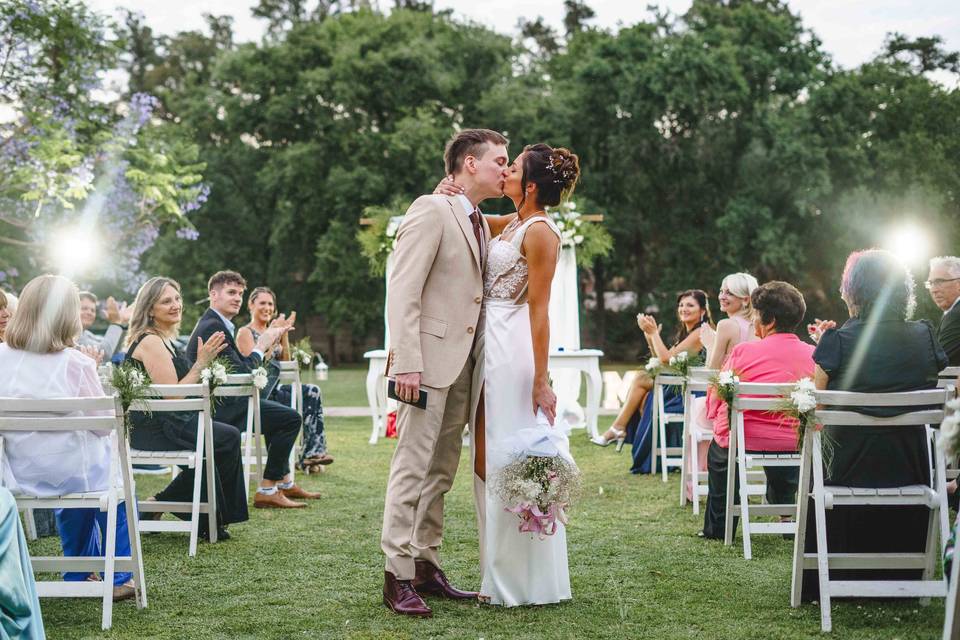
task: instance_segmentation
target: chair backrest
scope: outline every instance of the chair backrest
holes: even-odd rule
[[[954,387],[960,374],[960,366],[950,366],[939,372],[938,377],[938,382],[937,386],[940,388]]]
[[[150,385],[146,392],[147,398],[134,402],[131,406],[131,410],[157,412],[188,411],[198,411],[202,412],[209,409],[210,403],[210,393],[208,385],[200,383],[194,384],[180,384]]]
[[[695,392],[706,391],[710,388],[711,381],[720,371],[703,367],[694,367],[689,370],[689,376],[687,382],[687,388],[689,392]]]
[[[868,393],[837,391],[817,391],[816,396],[818,404],[817,417],[818,422],[826,426],[856,427],[861,426],[913,426],[925,424],[940,424],[944,417],[944,405],[949,396],[946,389],[932,389],[906,392],[876,393]],[[899,415],[887,417],[869,416],[854,410],[854,408],[892,408],[890,407],[909,409]],[[835,410],[829,407],[842,407]]]
[[[276,363],[281,371],[294,371],[299,372],[300,364],[295,360],[290,360],[286,361],[282,360],[275,360]]]
[[[227,376],[227,383],[218,386],[214,389],[213,396],[218,397],[233,397],[258,396],[259,392],[253,383],[253,378],[252,374],[231,374]]]
[[[0,398],[0,431],[110,431],[123,432],[123,412],[118,398],[114,396],[40,399]],[[82,415],[89,412],[95,415]]]
[[[300,369],[299,364],[296,360],[286,361],[277,360],[276,363],[279,368],[278,382],[285,384],[290,384],[300,382]]]
[[[731,406],[731,410],[742,415],[742,411],[751,410],[776,411],[783,402],[784,397],[788,397],[793,390],[796,383],[791,381],[780,383],[739,383]]]

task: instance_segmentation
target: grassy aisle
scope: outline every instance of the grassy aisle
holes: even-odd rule
[[[695,538],[700,522],[678,506],[677,475],[666,486],[658,479],[627,474],[628,456],[590,445],[579,431],[573,448],[585,475],[585,492],[569,530],[571,572],[575,601],[563,605],[505,610],[431,600],[436,616],[430,620],[403,619],[388,612],[381,603],[382,567],[379,545],[383,493],[393,440],[369,447],[367,419],[333,419],[329,425],[331,451],[338,459],[327,474],[307,478],[303,484],[326,495],[303,512],[252,512],[251,522],[231,527],[232,541],[214,545],[202,544],[195,559],[187,558],[185,536],[169,534],[144,535],[149,607],[139,613],[129,601],[116,606],[112,632],[99,632],[99,603],[89,600],[42,600],[43,614],[49,638],[410,638],[552,638],[640,638],[673,639],[809,638],[819,636],[819,610],[810,604],[795,611],[788,606],[790,542],[761,536],[755,544],[755,561],[743,561],[739,549]],[[943,604],[859,602],[835,605],[833,639],[939,638],[943,615]],[[447,503],[447,528],[443,553],[446,571],[457,586],[478,588],[476,533],[466,455]],[[156,478],[139,479],[142,496],[159,485]],[[58,543],[47,538],[31,549],[54,552]]]

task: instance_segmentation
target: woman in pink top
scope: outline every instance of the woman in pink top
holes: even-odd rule
[[[801,341],[793,333],[802,322],[806,309],[802,294],[789,283],[774,281],[758,287],[751,296],[754,313],[754,326],[760,341],[739,343],[732,351],[722,368],[736,373],[742,382],[792,382],[813,375],[815,366],[812,357],[814,346]],[[714,420],[714,438],[708,451],[709,494],[705,514],[703,537],[721,539],[724,535],[729,428],[727,406],[711,389],[707,402],[708,417]],[[771,412],[747,411],[744,415],[745,446],[748,451],[758,453],[796,451],[796,435],[793,422]],[[772,504],[794,503],[798,484],[798,469],[794,467],[767,467],[767,501]]]

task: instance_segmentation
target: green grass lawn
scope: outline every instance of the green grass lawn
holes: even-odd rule
[[[196,559],[188,559],[186,535],[154,534],[143,536],[149,607],[139,612],[130,601],[116,605],[112,631],[99,632],[100,603],[92,600],[44,599],[41,606],[49,638],[417,638],[521,638],[702,639],[810,638],[819,636],[819,609],[813,605],[789,608],[791,543],[770,535],[755,538],[753,561],[742,560],[740,549],[696,538],[701,521],[678,505],[678,476],[665,485],[657,478],[628,475],[628,456],[587,444],[582,431],[576,432],[573,449],[585,475],[584,493],[569,529],[570,564],[574,601],[559,605],[504,610],[470,604],[431,600],[436,617],[426,620],[399,618],[381,605],[382,563],[379,547],[383,494],[394,440],[367,445],[367,419],[331,419],[328,424],[331,452],[337,459],[326,474],[300,478],[307,488],[322,491],[325,497],[299,513],[251,510],[251,521],[231,527],[231,541],[200,545]],[[835,604],[831,639],[939,639],[944,611],[941,601],[924,608],[914,602],[859,602]],[[468,456],[464,455],[457,481],[447,500],[447,524],[443,554],[447,573],[458,587],[479,587],[476,529],[469,481]],[[160,486],[158,478],[138,476],[142,497]],[[59,543],[48,538],[31,547],[34,552],[55,552]]]

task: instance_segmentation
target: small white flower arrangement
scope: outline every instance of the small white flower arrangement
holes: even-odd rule
[[[645,366],[645,370],[652,376],[650,377],[655,377],[659,372],[663,365],[661,361],[658,357],[654,356],[650,358]]]
[[[253,385],[259,390],[266,388],[268,381],[268,374],[265,368],[261,367],[258,367],[251,372]]]
[[[148,397],[148,390],[152,380],[136,365],[129,361],[110,368],[109,377],[105,382],[105,386],[109,387],[119,398],[124,414],[124,426],[128,433],[132,425],[130,414],[131,405]]]
[[[955,398],[945,403],[946,416],[941,424],[939,445],[947,455],[960,455],[960,398]]]
[[[211,391],[217,386],[221,385],[226,383],[228,374],[227,369],[227,364],[218,358],[207,367],[201,371],[201,381],[211,386]]]
[[[297,362],[301,371],[306,370],[310,368],[316,356],[311,346],[309,337],[307,335],[290,348],[291,359]]]
[[[804,377],[797,381],[792,388],[789,394],[784,397],[778,408],[781,414],[796,421],[797,439],[797,448],[801,449],[807,429],[818,429],[816,417],[816,409],[817,405],[816,394],[817,389],[813,380],[809,377]],[[828,442],[823,445],[828,449]]]

